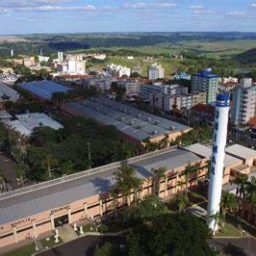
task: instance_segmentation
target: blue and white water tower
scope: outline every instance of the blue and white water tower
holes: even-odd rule
[[[210,168],[210,178],[208,196],[208,226],[214,233],[218,228],[217,221],[217,217],[220,211],[221,196],[222,190],[222,184],[224,168],[225,149],[226,145],[227,137],[228,124],[230,103],[229,95],[225,93],[221,93],[217,97],[215,112],[214,130],[213,137],[213,141],[212,156]]]

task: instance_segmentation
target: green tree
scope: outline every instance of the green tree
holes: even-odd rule
[[[246,183],[246,198],[251,204],[256,205],[256,179],[255,177],[251,177],[250,181]]]
[[[0,169],[0,193],[5,192],[6,192],[6,188],[7,190],[6,185],[6,181],[4,176],[3,171],[4,170]]]
[[[185,211],[183,210],[188,206],[189,202],[189,198],[187,194],[188,193],[180,192],[176,195],[176,201],[178,205],[179,209],[179,212]]]
[[[239,197],[243,197],[245,192],[246,182],[247,184],[248,176],[245,174],[240,174],[237,176],[236,177],[234,181],[234,183],[238,185],[238,189],[237,189],[236,193]]]
[[[138,238],[132,233],[130,233],[128,237],[128,243],[129,247],[128,245],[127,255],[130,256],[141,256],[140,246],[138,242]]]
[[[120,255],[120,251],[118,247],[115,245],[110,244],[112,243],[106,242],[105,244],[101,246],[97,246],[94,253],[94,256],[116,256]]]
[[[188,192],[189,180],[192,174],[198,175],[197,174],[197,172],[199,168],[196,166],[190,164],[192,163],[189,163],[186,167],[184,171],[185,179],[185,193],[187,194]]]
[[[166,206],[160,199],[157,195],[148,195],[150,196],[146,196],[138,205],[134,210],[135,218],[146,222],[151,221],[159,216],[169,212],[169,211]]]
[[[141,180],[135,176],[135,169],[132,167],[126,164],[122,164],[120,168],[119,167],[119,171],[114,173],[114,178],[116,182],[117,183],[113,186],[116,190],[117,191],[125,197],[126,201],[127,204],[130,205],[131,201],[130,197],[131,193],[136,193],[139,189],[141,185]]]
[[[29,170],[29,166],[23,162],[19,162],[16,167],[17,182],[22,188],[24,184],[28,179],[27,176],[27,174]]]
[[[52,179],[52,167],[56,167],[58,164],[58,160],[51,155],[52,154],[47,154],[43,160],[42,159],[42,163],[43,167],[47,169],[49,181],[50,180]]]
[[[221,202],[221,207],[223,218],[223,223],[225,224],[226,215],[227,211],[235,213],[237,212],[239,208],[237,200],[234,194],[224,191],[223,190]]]
[[[167,168],[165,167],[160,167],[156,169],[152,169],[151,172],[153,175],[153,194],[158,195],[159,195],[160,189],[160,183],[163,178],[165,178],[165,174],[167,170]]]
[[[177,214],[168,213],[155,218],[149,226],[146,222],[137,226],[131,231],[134,236],[132,243],[132,245],[139,245],[140,255],[145,256],[150,255],[159,256],[168,255],[179,256],[183,255],[190,256],[203,256],[205,255],[210,256],[215,255],[209,246],[208,241],[211,237],[209,229],[203,221],[189,213],[175,213]],[[131,246],[128,239],[128,251]]]

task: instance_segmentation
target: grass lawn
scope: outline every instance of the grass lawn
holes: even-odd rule
[[[29,245],[28,245],[17,250],[11,252],[7,254],[4,255],[6,256],[29,256],[33,253],[35,253],[35,245],[33,244]]]
[[[48,238],[50,239],[48,240],[44,239],[40,241],[44,249],[47,247],[48,248],[50,248],[59,244],[63,241],[62,240],[59,236],[59,243],[56,244],[55,241],[54,236],[52,236]]]
[[[97,232],[97,230],[96,226],[90,223],[89,223],[85,225],[83,225],[83,231],[86,232]],[[80,232],[80,226],[77,226],[77,230],[76,233],[79,237],[81,235]]]
[[[225,226],[221,228],[220,229],[215,235],[215,237],[241,237],[242,235],[240,231],[241,230],[239,230],[231,224],[227,223],[225,223]]]

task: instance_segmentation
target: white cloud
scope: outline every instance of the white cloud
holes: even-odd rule
[[[199,5],[195,5],[188,7],[193,10],[200,10],[205,9],[203,6]]]
[[[227,12],[226,15],[226,16],[233,17],[242,17],[246,16],[246,13],[241,11],[229,11],[231,12]]]
[[[198,15],[205,14],[209,14],[216,13],[212,10],[208,9],[203,6],[199,5],[192,5],[194,6],[190,6],[189,9],[193,12],[191,13]]]
[[[6,8],[0,8],[0,13],[17,12],[19,11],[24,12],[43,11],[43,12],[52,11],[96,11],[96,7],[92,5],[80,6],[65,6],[47,5],[43,5],[39,6],[30,6],[24,7]]]
[[[251,2],[250,7],[255,8],[256,8],[256,3],[252,3]]]
[[[128,9],[142,9],[159,8],[174,8],[178,5],[174,3],[165,2],[159,3],[150,3],[142,2],[138,2],[136,3],[127,3],[122,6],[123,8]]]

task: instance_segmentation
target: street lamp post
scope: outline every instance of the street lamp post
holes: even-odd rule
[[[89,142],[87,143],[88,149],[88,158],[89,166],[89,170],[91,167],[91,143]]]

